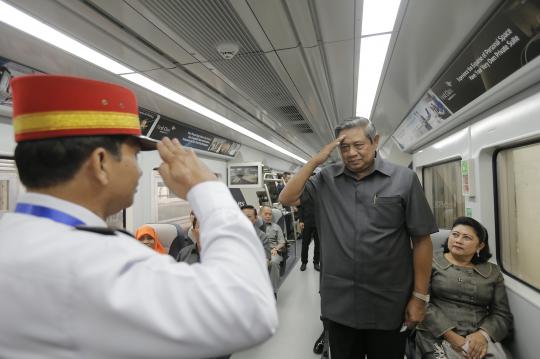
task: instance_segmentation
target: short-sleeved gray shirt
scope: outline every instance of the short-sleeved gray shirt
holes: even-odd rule
[[[323,317],[347,326],[359,329],[393,330],[400,327],[403,321],[405,307],[411,295],[413,283],[413,270],[411,237],[427,235],[439,231],[416,174],[408,168],[392,164],[376,156],[373,172],[359,181],[342,163],[326,167],[307,181],[301,199],[301,203],[312,202],[315,210],[315,217],[321,245],[322,272],[321,277],[321,304]]]

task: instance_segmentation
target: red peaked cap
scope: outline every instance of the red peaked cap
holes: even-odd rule
[[[13,122],[16,142],[74,136],[117,135],[131,135],[138,138],[143,149],[154,149],[156,141],[142,136],[139,122],[137,101],[133,92],[127,88],[114,84],[88,79],[75,77],[54,75],[27,75],[14,78],[11,82],[13,98]]]

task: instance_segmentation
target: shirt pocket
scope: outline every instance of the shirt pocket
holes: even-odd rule
[[[370,221],[372,225],[378,228],[396,228],[401,226],[404,221],[404,210],[401,196],[397,195],[395,196],[375,196],[369,210]]]

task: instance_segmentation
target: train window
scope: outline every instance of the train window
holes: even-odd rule
[[[0,218],[5,213],[9,212],[14,210],[17,198],[20,193],[24,192],[24,188],[20,182],[18,176],[15,164],[12,159],[0,156]]]
[[[173,193],[169,189],[164,183],[164,181],[158,173],[154,173],[155,183],[155,191],[157,211],[157,223],[174,223],[182,225],[189,224],[191,207],[189,202],[178,197]]]
[[[540,215],[540,207],[538,203],[540,199],[540,163],[538,159],[540,152],[540,143],[513,148],[499,151],[496,156],[496,165],[498,196],[499,250],[499,261],[502,261],[502,267],[508,273],[540,290],[540,265],[538,259],[540,255],[540,232],[537,226]]]
[[[450,229],[455,218],[463,216],[465,212],[464,199],[462,195],[462,188],[460,166],[460,159],[457,160],[423,168],[423,180],[424,192],[432,210],[439,228],[446,229]]]

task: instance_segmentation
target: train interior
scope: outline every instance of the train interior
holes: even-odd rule
[[[139,101],[142,133],[157,140],[164,136],[181,138],[229,188],[240,205],[270,205],[290,245],[278,301],[281,325],[277,335],[261,347],[233,355],[234,359],[280,356],[287,358],[316,358],[311,349],[322,328],[319,319],[318,272],[309,267],[306,273],[298,272],[298,232],[295,210],[281,206],[276,198],[285,181],[334,137],[333,129],[342,119],[358,116],[369,117],[380,135],[379,155],[416,171],[441,231],[432,237],[436,252],[447,236],[454,217],[466,215],[478,219],[487,227],[494,262],[501,266],[514,319],[513,333],[503,344],[511,358],[538,359],[540,322],[540,233],[535,225],[540,215],[540,121],[540,0],[335,0],[0,0],[0,214],[12,210],[17,196],[23,192],[12,159],[14,147],[8,79],[22,74],[41,73],[74,75],[122,84],[135,92]],[[133,206],[110,218],[111,224],[133,231],[144,223],[189,225],[189,204],[170,193],[155,169],[161,162],[157,152],[144,152],[138,157],[143,172]],[[328,163],[341,161],[336,150]],[[368,54],[381,55],[370,64]],[[370,76],[376,79],[364,88]]]

